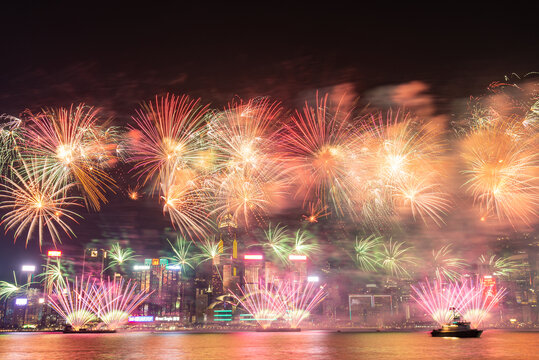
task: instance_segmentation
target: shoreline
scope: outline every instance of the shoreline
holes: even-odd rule
[[[141,330],[120,330],[114,334],[144,333],[161,334],[218,334],[241,333],[249,332],[256,333],[262,333],[253,329],[191,329],[169,330],[157,330],[153,329]],[[301,329],[299,332],[303,333],[310,332],[344,334],[369,333],[411,333],[428,332],[432,329],[385,329],[363,328],[336,328],[332,329]],[[37,330],[33,331],[21,330],[0,330],[0,335],[15,334],[41,333],[46,334],[56,334],[71,335],[69,334],[65,334],[60,330]],[[484,331],[487,331],[524,332],[539,332],[539,329],[525,329],[503,328],[491,328]],[[269,333],[283,333],[290,332],[285,330],[281,331],[272,331]]]

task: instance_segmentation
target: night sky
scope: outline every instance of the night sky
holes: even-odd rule
[[[360,96],[388,86],[417,81],[428,85],[427,92],[439,113],[450,113],[455,100],[484,93],[489,83],[512,73],[522,74],[538,70],[537,8],[522,8],[509,4],[498,7],[492,4],[479,6],[436,2],[420,9],[404,4],[393,6],[388,1],[378,7],[371,5],[340,6],[332,4],[322,7],[313,3],[299,6],[288,3],[257,2],[246,5],[196,5],[180,2],[173,6],[149,1],[142,7],[109,3],[77,2],[47,4],[29,1],[15,1],[1,6],[0,13],[0,52],[0,112],[17,116],[24,110],[82,102],[103,108],[116,124],[127,124],[140,102],[168,92],[191,94],[216,107],[223,107],[235,95],[245,98],[268,95],[280,100],[290,108],[300,106],[306,93],[343,84]],[[73,227],[78,239],[64,239],[65,246],[74,248],[103,235],[103,227],[115,227],[156,229],[139,236],[149,239],[170,223],[162,217],[155,199],[145,199],[135,206],[119,193],[99,214],[85,214],[79,225]],[[39,258],[39,251],[33,242],[25,252],[23,239],[13,244],[12,233],[2,234],[0,241],[0,279],[9,278],[12,269],[18,269],[23,260]],[[149,247],[159,248],[161,239]]]

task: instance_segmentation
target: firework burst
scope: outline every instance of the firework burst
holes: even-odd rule
[[[503,277],[508,277],[512,274],[518,271],[519,267],[519,262],[502,257],[498,257],[495,255],[490,256],[483,254],[478,259],[480,265],[486,266],[492,275]]]
[[[119,243],[116,243],[111,246],[111,248],[108,252],[108,257],[110,260],[109,264],[105,270],[112,267],[116,266],[120,266],[124,265],[127,261],[133,261],[136,257],[135,253],[132,249],[128,248],[122,248]]]
[[[106,172],[104,166],[110,164],[114,151],[110,150],[115,147],[110,136],[106,136],[107,131],[98,126],[99,110],[80,104],[73,105],[68,109],[64,108],[44,110],[36,115],[26,112],[27,118],[25,150],[34,160],[33,165],[38,168],[40,173],[47,178],[54,178],[56,182],[64,184],[74,183],[82,192],[87,205],[95,210],[99,210],[102,203],[107,203],[106,192],[113,189],[115,182]]]
[[[14,282],[12,283],[5,281],[0,281],[0,300],[4,299],[8,299],[17,295],[25,294],[29,284],[21,285],[18,284],[16,278],[14,270],[13,273]]]
[[[249,312],[262,328],[269,328],[273,322],[286,313],[287,306],[283,298],[275,292],[270,284],[253,284],[247,283],[245,286],[245,290],[240,287],[238,294],[232,294],[233,296],[245,310]]]
[[[279,224],[273,227],[269,224],[268,230],[264,230],[264,237],[261,242],[264,249],[277,259],[283,263],[288,263],[288,256],[291,250],[290,242],[291,244],[291,239],[286,227]]]
[[[19,144],[22,143],[21,127],[22,121],[15,117],[7,115],[0,115],[0,175],[9,172],[11,166],[14,160],[18,158],[20,149]]]
[[[378,250],[382,242],[383,237],[379,236],[371,235],[365,238],[360,238],[356,237],[354,249],[354,255],[353,257],[356,265],[364,271],[376,271],[380,265],[378,255]]]
[[[308,318],[315,307],[322,302],[327,295],[325,290],[325,286],[319,286],[311,282],[303,283],[293,282],[286,282],[285,285],[277,289],[278,290],[278,294],[286,305],[286,312],[284,315],[285,320],[288,322],[291,328],[298,328],[301,322]]]
[[[54,285],[54,289],[52,295],[48,296],[48,303],[58,314],[64,318],[65,322],[73,327],[73,330],[78,331],[96,318],[92,310],[90,299],[88,295],[92,293],[92,289],[95,283],[89,279],[80,278],[76,278],[73,285],[66,279],[64,285],[60,285],[58,281]]]
[[[539,159],[537,151],[537,139],[515,131],[511,122],[503,122],[494,126],[482,127],[474,129],[462,140],[461,155],[463,162],[463,174],[468,178],[464,185],[475,201],[479,203],[481,213],[487,215],[494,213],[500,219],[508,219],[511,223],[520,220],[528,224],[534,221],[538,217],[539,199],[539,184],[538,169]]]
[[[197,163],[199,154],[202,150],[200,140],[204,131],[204,120],[207,110],[207,106],[202,106],[200,99],[193,99],[188,96],[168,95],[164,97],[156,97],[154,102],[143,103],[134,120],[139,129],[132,128],[127,145],[128,161],[135,163],[134,169],[143,179],[144,184],[151,179],[160,178],[161,173],[168,168],[187,169]],[[158,180],[156,184],[163,180]]]
[[[382,248],[378,255],[380,264],[386,271],[389,275],[399,277],[410,278],[409,267],[416,264],[416,259],[409,253],[412,249],[411,247],[407,247],[405,242],[397,242],[390,239],[388,243],[383,243]]]
[[[351,119],[351,114],[340,109],[340,103],[334,109],[328,101],[328,95],[317,97],[315,108],[306,103],[302,113],[298,112],[292,117],[290,125],[286,125],[282,133],[282,138],[284,145],[285,158],[289,164],[291,179],[291,183],[300,184],[296,195],[303,195],[303,205],[319,199],[324,207],[329,205],[339,217],[355,211],[351,201],[355,198],[355,190],[351,181],[350,172],[351,163],[355,162],[354,156],[358,138]]]
[[[434,271],[436,279],[440,280],[444,279],[452,281],[456,280],[461,277],[460,273],[467,264],[461,259],[453,256],[451,246],[451,244],[442,246],[439,250],[432,250],[432,262],[431,267]]]
[[[28,163],[23,160],[21,169],[13,168],[13,179],[4,177],[4,183],[0,183],[0,197],[4,198],[0,207],[7,210],[2,222],[6,225],[6,230],[15,229],[15,241],[23,232],[27,231],[26,240],[27,245],[37,227],[40,249],[43,241],[45,228],[47,229],[53,244],[60,241],[60,229],[69,236],[73,233],[65,220],[76,222],[75,218],[81,216],[67,207],[79,205],[77,201],[79,197],[68,196],[67,192],[74,184],[64,184],[51,177],[36,172],[35,159]]]
[[[192,255],[191,246],[194,244],[190,241],[188,241],[182,237],[177,237],[174,244],[167,240],[173,252],[173,256],[168,258],[173,264],[179,266],[183,274],[188,268],[194,269],[196,265],[196,256]]]
[[[190,235],[196,238],[203,238],[213,227],[206,204],[207,197],[201,184],[202,180],[196,173],[191,170],[185,169],[183,170],[171,169],[167,175],[163,175],[161,187],[163,195],[160,197],[164,203],[163,212],[168,212],[172,223],[184,236]]]
[[[102,282],[98,287],[93,287],[90,292],[85,294],[90,307],[94,313],[109,329],[116,330],[126,323],[132,312],[150,296],[152,292],[148,292],[144,291],[140,292],[136,290],[136,285],[128,281],[127,283],[122,279],[119,281],[111,281],[109,278],[106,282]]]
[[[362,189],[362,193],[375,193],[377,198],[361,200],[375,208],[363,213],[364,217],[372,214],[387,214],[386,222],[395,211],[400,209],[410,211],[414,219],[419,216],[425,223],[429,219],[439,225],[443,223],[443,217],[450,208],[450,202],[446,193],[442,191],[445,165],[443,134],[432,124],[420,122],[409,114],[398,112],[394,114],[390,111],[385,118],[381,113],[368,117],[363,124],[363,131],[361,135],[361,147],[357,153],[367,178],[357,183],[358,188]]]

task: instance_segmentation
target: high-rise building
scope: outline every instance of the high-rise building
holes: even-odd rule
[[[187,316],[181,313],[181,309],[187,307],[182,303],[185,299],[181,296],[182,290],[180,272],[181,270],[179,266],[168,265],[168,259],[161,258],[145,259],[144,264],[133,265],[132,279],[137,282],[140,290],[152,293],[142,306],[140,310],[143,315],[162,316]]]

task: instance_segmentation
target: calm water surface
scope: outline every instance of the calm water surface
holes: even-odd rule
[[[0,359],[31,359],[35,360],[84,359],[143,359],[147,360],[168,359],[281,359],[291,360],[310,359],[492,359],[539,359],[539,332],[511,332],[496,330],[488,330],[478,339],[455,339],[433,338],[427,333],[359,333],[351,334],[326,332],[270,333],[243,332],[224,334],[136,333],[112,334],[62,334],[24,333],[0,335]]]

